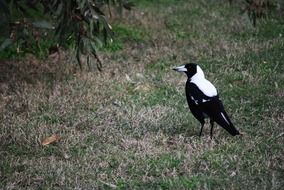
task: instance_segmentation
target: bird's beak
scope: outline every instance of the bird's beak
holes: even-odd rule
[[[176,67],[172,69],[178,72],[186,72],[187,71],[187,67],[186,69],[185,65],[181,65],[183,66]]]

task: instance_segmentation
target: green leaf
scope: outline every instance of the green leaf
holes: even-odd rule
[[[96,46],[95,42],[91,41],[90,44],[92,49],[92,53],[96,53]]]
[[[97,69],[100,71],[102,71],[102,64],[100,59],[98,58],[96,50],[96,44],[92,41],[90,41],[90,44],[92,49],[92,53],[93,55],[97,61]]]
[[[4,40],[0,47],[0,51],[4,50],[6,48],[12,44],[13,42],[13,40],[9,38],[8,38]]]
[[[89,69],[91,69],[90,56],[88,54],[87,59],[87,64]]]

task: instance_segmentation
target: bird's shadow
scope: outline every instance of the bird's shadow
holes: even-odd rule
[[[168,135],[173,135],[171,136],[178,135],[182,134],[190,137],[194,136],[198,136],[198,130],[200,130],[201,129],[196,126],[194,126],[187,124],[181,124],[177,125],[173,125],[165,127],[161,127],[162,131]]]

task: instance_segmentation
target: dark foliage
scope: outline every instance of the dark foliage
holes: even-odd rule
[[[97,60],[97,68],[100,70],[102,66],[96,51],[98,44],[106,43],[111,39],[112,29],[103,11],[104,6],[110,6],[112,5],[118,7],[121,12],[123,8],[130,10],[133,4],[125,0],[0,0],[0,41],[1,39],[0,51],[12,45],[16,46],[16,52],[20,53],[23,51],[33,53],[32,46],[35,44],[39,44],[43,40],[48,40],[51,46],[65,46],[72,43],[76,49],[76,57],[81,68],[82,67],[81,56],[86,54],[87,58],[87,64],[90,65],[91,56]]]
[[[259,18],[263,18],[268,16],[269,11],[276,7],[275,6],[274,3],[273,4],[271,0],[245,0],[246,4],[245,9],[248,14],[249,17],[252,21],[254,26],[256,26],[256,19]]]

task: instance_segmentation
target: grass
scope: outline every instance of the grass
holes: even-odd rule
[[[74,71],[71,56],[64,54],[58,62],[51,58],[40,60],[30,57],[15,61],[1,61],[0,66],[0,189],[281,189],[284,184],[284,153],[283,149],[284,103],[284,63],[283,19],[279,17],[260,21],[255,29],[246,16],[238,14],[240,7],[236,4],[229,5],[226,1],[163,1],[152,1],[144,0],[138,2],[134,12],[124,14],[125,21],[114,24],[114,29],[117,33],[113,47],[101,50],[100,56],[104,63],[103,72]],[[184,94],[185,75],[171,71],[172,66],[195,61],[199,63],[207,76],[217,87],[225,106],[235,125],[244,135],[240,137],[231,137],[220,127],[215,128],[213,141],[209,137],[209,127],[206,125],[202,138],[197,137],[200,127],[189,111]],[[41,140],[57,133],[61,138],[58,142],[45,146],[41,146]]]
[[[131,43],[132,44],[139,44],[144,43],[147,38],[147,34],[146,31],[138,28],[133,28],[135,27],[127,25],[117,22],[115,22],[113,26],[114,37],[112,42],[110,42],[104,46],[103,46],[99,49],[103,52],[114,52],[119,51],[125,48],[127,48],[127,44]]]

